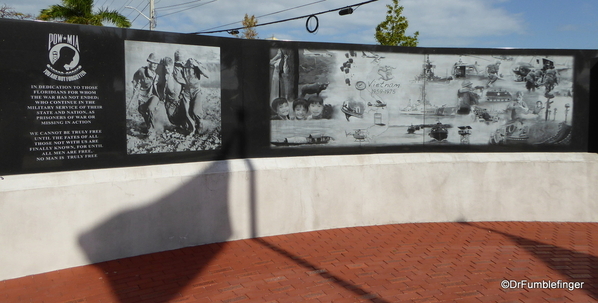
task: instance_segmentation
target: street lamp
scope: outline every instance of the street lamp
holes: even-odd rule
[[[134,7],[129,6],[125,6],[125,8],[127,8],[132,9],[136,11],[150,22],[150,23],[149,27],[150,31],[154,29],[156,25],[154,9],[153,10],[153,5],[150,9],[150,16],[152,17],[148,17],[136,8]],[[151,3],[153,3],[153,0],[152,1]]]

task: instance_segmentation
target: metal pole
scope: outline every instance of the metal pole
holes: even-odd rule
[[[153,9],[153,1],[155,0],[149,0],[151,1],[150,3],[152,6],[152,10],[150,11],[150,15],[152,15],[152,18],[149,17],[144,14],[136,8],[134,7],[129,6],[125,6],[125,8],[127,8],[132,9],[136,11],[145,18],[149,21],[150,25],[150,30],[153,30],[155,27],[155,13]]]
[[[150,0],[150,30],[152,30],[155,28],[156,24],[156,18],[155,13],[154,0]]]

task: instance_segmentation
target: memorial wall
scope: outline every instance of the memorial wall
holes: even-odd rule
[[[558,50],[413,48],[239,39],[28,21],[0,20],[0,233],[0,280],[138,255],[209,243],[343,227],[420,222],[505,221],[597,222],[597,167],[596,138],[596,88],[595,66],[598,50]]]
[[[248,40],[112,28],[10,20],[0,20],[0,71],[0,175],[119,167],[242,158],[418,152],[590,152],[595,131],[591,131],[591,115],[597,111],[591,105],[592,69],[598,52],[594,50],[406,48],[364,45]]]

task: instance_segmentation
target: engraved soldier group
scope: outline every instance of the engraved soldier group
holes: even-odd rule
[[[133,83],[134,89],[131,101],[136,99],[138,103],[137,109],[143,118],[148,130],[148,135],[153,136],[162,134],[165,129],[174,127],[177,131],[190,136],[200,132],[202,127],[202,121],[205,117],[200,80],[202,76],[209,78],[206,74],[206,69],[203,64],[192,58],[184,59],[178,49],[174,54],[174,60],[169,57],[158,59],[153,52],[147,57],[147,65],[138,69],[133,76]]]

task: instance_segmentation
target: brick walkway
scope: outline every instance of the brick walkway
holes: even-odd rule
[[[0,282],[0,302],[262,302],[550,302],[598,302],[598,223],[485,222],[481,223],[442,223],[404,224],[336,229],[205,245],[67,269]],[[578,282],[579,289],[501,288],[501,281],[506,280],[534,282]]]

